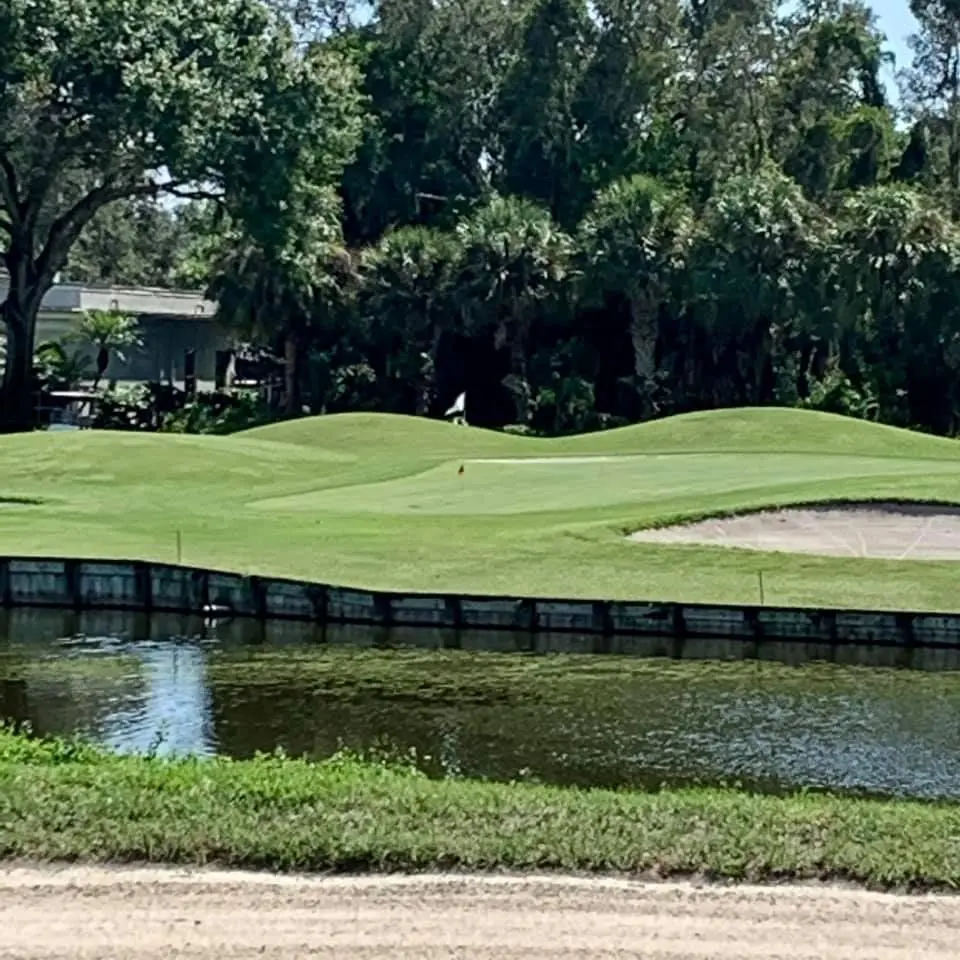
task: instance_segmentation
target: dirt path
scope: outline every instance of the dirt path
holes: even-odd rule
[[[64,869],[18,868],[0,871],[0,958],[190,958],[293,957],[382,958],[590,958],[633,956],[651,960],[704,960],[826,958],[833,960],[955,959],[960,941],[960,897],[901,897],[819,887],[698,887],[688,884],[645,884],[603,879],[419,877],[309,879],[235,873],[69,867]]]

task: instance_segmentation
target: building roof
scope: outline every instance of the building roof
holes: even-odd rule
[[[150,287],[112,286],[64,282],[56,284],[48,291],[41,304],[41,313],[78,313],[90,310],[113,310],[136,315],[147,315],[203,318],[212,319],[216,312],[216,303],[205,298],[201,291],[181,291]],[[0,303],[5,298],[8,287],[7,275],[0,273]]]

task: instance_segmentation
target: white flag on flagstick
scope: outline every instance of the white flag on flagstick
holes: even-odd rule
[[[445,417],[454,416],[462,416],[465,412],[465,392],[461,392],[457,397],[453,404],[444,414]]]

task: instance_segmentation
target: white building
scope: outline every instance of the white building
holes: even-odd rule
[[[194,351],[198,389],[212,389],[228,376],[234,345],[232,338],[220,329],[215,319],[216,304],[196,291],[179,291],[142,287],[100,286],[63,282],[54,285],[43,299],[37,329],[37,343],[65,338],[75,326],[83,312],[91,310],[117,311],[138,317],[143,347],[127,349],[125,362],[113,356],[105,379],[126,383],[156,381],[171,382],[183,388],[187,351]],[[6,296],[7,278],[0,274],[0,303]]]

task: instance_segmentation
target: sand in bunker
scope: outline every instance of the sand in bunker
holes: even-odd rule
[[[636,532],[630,539],[644,542],[700,544],[748,549],[838,556],[901,559],[953,560],[960,558],[960,508],[918,504],[871,503],[815,506],[766,511]]]
[[[0,873],[0,958],[216,958],[269,957],[406,958],[593,958],[627,956],[656,960],[732,960],[736,958],[854,960],[956,959],[960,934],[960,898],[940,896],[904,897],[822,887],[726,887],[547,877],[507,878],[447,876],[310,879],[249,874],[142,869],[72,867],[63,869],[20,868]]]

